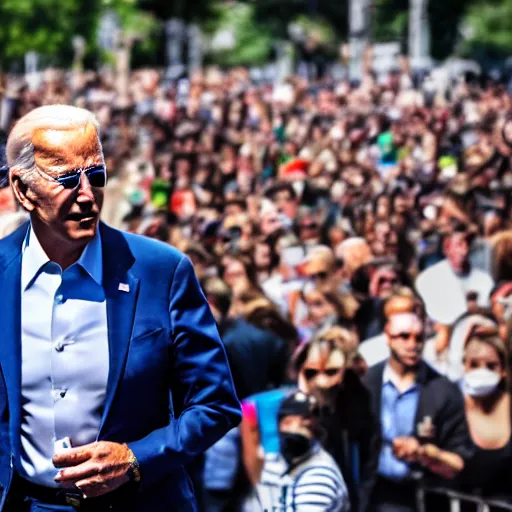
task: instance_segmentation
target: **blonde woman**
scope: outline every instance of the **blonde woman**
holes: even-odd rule
[[[487,497],[511,499],[512,495],[512,476],[510,470],[512,466],[512,417],[511,396],[508,385],[508,355],[504,344],[496,330],[476,326],[469,335],[464,354],[464,368],[463,387],[466,415],[470,434],[475,450],[475,455],[468,463],[462,476],[463,486],[472,493],[478,492]]]

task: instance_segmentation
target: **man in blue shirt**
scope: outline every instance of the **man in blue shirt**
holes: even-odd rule
[[[470,441],[465,418],[462,395],[456,386],[429,367],[421,358],[424,342],[423,308],[418,298],[406,295],[392,296],[386,303],[384,311],[386,319],[385,332],[391,355],[388,360],[371,368],[367,377],[367,383],[372,392],[374,412],[380,418],[382,441],[382,447],[379,460],[379,477],[371,502],[371,509],[377,511],[416,511],[416,480],[423,476],[428,479],[444,480],[453,478],[464,468],[464,461],[470,454]]]
[[[0,288],[8,299],[3,305],[0,353],[0,512],[93,510],[97,512],[197,511],[195,495],[185,467],[240,422],[241,412],[225,353],[212,315],[189,260],[173,248],[151,239],[116,231],[99,221],[107,175],[97,122],[91,112],[71,106],[57,105],[36,108],[19,120],[10,132],[6,150],[11,184],[14,195],[31,220],[0,242]]]

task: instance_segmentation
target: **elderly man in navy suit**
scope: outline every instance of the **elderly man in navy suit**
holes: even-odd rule
[[[0,352],[0,511],[47,510],[192,511],[197,509],[192,487],[184,466],[240,422],[240,408],[224,351],[214,321],[188,259],[168,245],[117,231],[99,221],[107,175],[96,120],[89,111],[62,105],[41,107],[30,112],[15,125],[8,139],[7,154],[12,189],[18,202],[30,214],[30,221],[0,243],[0,288],[4,295]]]

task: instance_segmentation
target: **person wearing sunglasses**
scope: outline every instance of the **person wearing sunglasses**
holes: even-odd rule
[[[99,221],[107,175],[97,120],[89,110],[56,104],[35,109],[19,120],[8,137],[6,152],[12,191],[31,219],[0,243],[0,289],[9,300],[4,302],[0,354],[0,485],[2,489],[1,512],[45,510],[71,512],[79,508],[101,512],[109,510],[133,511],[196,510],[192,486],[184,466],[240,422],[241,411],[217,327],[189,260],[173,248],[146,237],[120,232]]]
[[[362,512],[368,510],[368,498],[371,494],[377,473],[379,445],[378,422],[371,409],[371,395],[359,378],[357,348],[358,340],[354,328],[337,326],[322,330],[309,341],[299,346],[292,359],[292,372],[297,376],[298,388],[304,393],[314,396],[318,405],[317,410],[319,425],[324,433],[321,441],[324,448],[336,461],[346,482],[351,502],[351,510]]]
[[[384,329],[390,351],[389,359],[370,368],[366,378],[367,385],[371,392],[374,413],[380,419],[382,442],[379,461],[378,477],[374,493],[370,501],[370,511],[416,511],[417,478],[424,478],[426,482],[443,486],[462,470],[465,462],[472,454],[472,449],[465,417],[462,395],[457,385],[440,375],[422,360],[425,333],[423,305],[417,297],[406,295],[394,295],[386,301],[384,309],[386,321]]]

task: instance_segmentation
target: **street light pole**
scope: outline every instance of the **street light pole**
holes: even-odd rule
[[[363,76],[364,55],[368,42],[368,33],[370,0],[350,0],[349,9],[349,36],[350,54],[349,75],[351,80],[361,80]]]
[[[412,68],[418,70],[427,69],[430,65],[430,31],[428,15],[428,0],[410,0],[409,7],[409,54]]]

